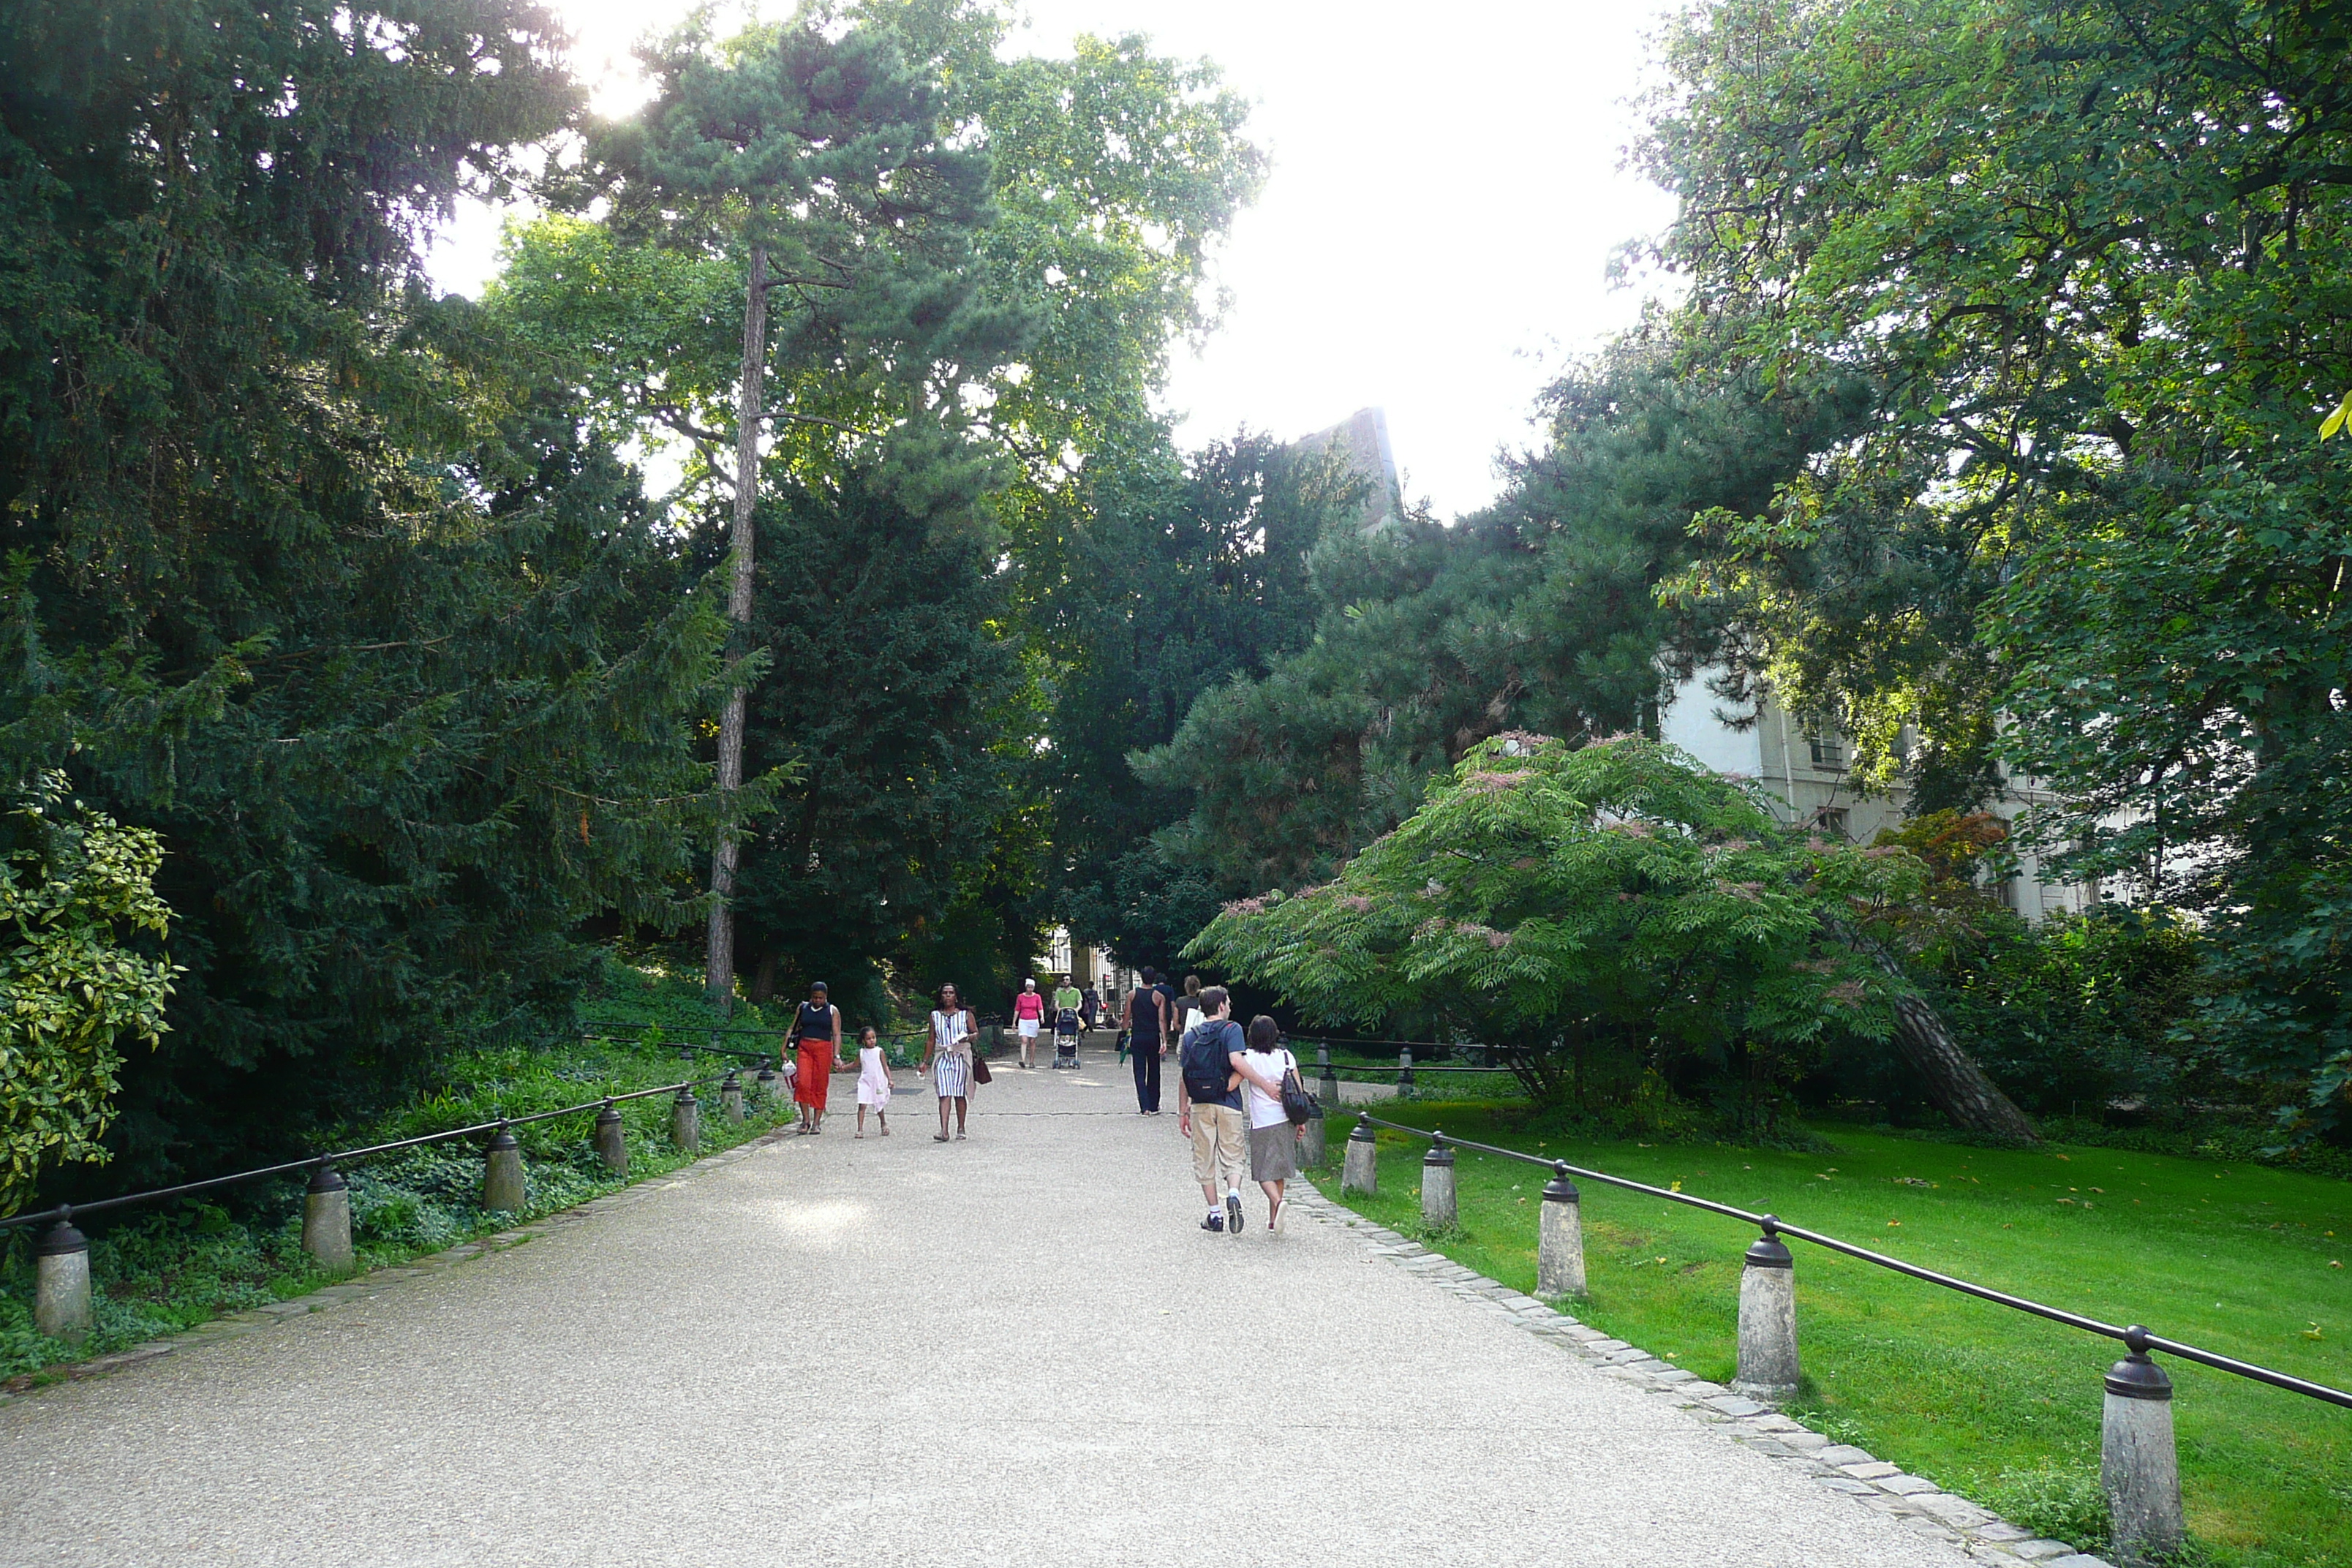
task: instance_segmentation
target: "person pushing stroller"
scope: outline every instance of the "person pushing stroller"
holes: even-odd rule
[[[1053,1065],[1055,1068],[1077,1068],[1080,1065],[1077,1047],[1082,1021],[1080,1010],[1083,1003],[1082,994],[1074,984],[1070,976],[1064,975],[1054,995],[1055,1054]]]

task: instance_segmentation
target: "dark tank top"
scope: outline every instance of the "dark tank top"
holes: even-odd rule
[[[833,1041],[835,1033],[830,1005],[822,1007],[804,1002],[800,1007],[794,1031],[798,1037],[804,1040],[820,1041]]]

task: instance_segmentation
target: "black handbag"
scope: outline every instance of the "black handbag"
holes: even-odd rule
[[[1318,1099],[1306,1089],[1295,1064],[1286,1067],[1280,1083],[1282,1105],[1286,1120],[1294,1126],[1301,1126],[1322,1112]]]

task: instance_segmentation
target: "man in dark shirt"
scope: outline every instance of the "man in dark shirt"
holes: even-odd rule
[[[1166,974],[1153,972],[1154,988],[1160,997],[1160,1016],[1163,1028],[1162,1041],[1164,1049],[1174,1050],[1181,1029],[1180,992]]]
[[[1151,986],[1156,973],[1148,968],[1141,972],[1138,986],[1129,994],[1121,1023],[1129,1032],[1139,1113],[1150,1116],[1160,1114],[1160,1059],[1164,1050],[1165,1016],[1161,994]]]

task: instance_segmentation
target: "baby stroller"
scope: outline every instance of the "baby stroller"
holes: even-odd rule
[[[1078,1068],[1080,1065],[1077,1051],[1080,1020],[1077,1009],[1066,1007],[1057,1012],[1055,1024],[1055,1057],[1052,1066],[1055,1068]]]

